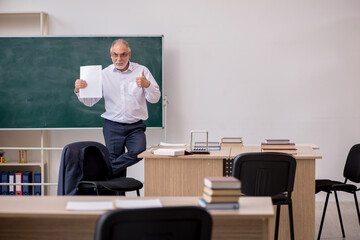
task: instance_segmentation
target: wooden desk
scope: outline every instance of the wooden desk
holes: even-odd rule
[[[110,201],[116,198],[112,196],[23,196],[1,196],[0,201],[0,239],[13,240],[31,239],[46,240],[50,239],[75,240],[87,240],[94,239],[95,228],[97,219],[105,211],[68,211],[64,209],[68,201]],[[273,238],[269,233],[269,222],[274,216],[271,199],[267,197],[244,197],[240,199],[240,209],[236,210],[210,210],[213,221],[212,239],[255,239],[268,240]],[[164,206],[190,206],[197,205],[198,197],[158,197]],[[136,197],[128,198],[126,199],[137,199]]]
[[[144,175],[144,192],[145,196],[200,196],[202,193],[204,177],[209,176],[222,176],[223,172],[223,159],[228,158],[230,153],[230,148],[226,148],[219,151],[211,151],[209,155],[205,155],[199,154],[179,156],[175,157],[154,155],[148,150],[140,154],[139,157],[144,159],[145,170]]]
[[[205,176],[223,176],[223,160],[229,158],[233,158],[240,153],[253,152],[260,152],[260,144],[246,144],[240,148],[225,148],[220,151],[213,151],[208,155],[188,155],[175,157],[161,156],[155,155],[148,151],[143,152],[139,157],[144,158],[145,172],[144,180],[145,196],[202,196],[203,180]],[[315,150],[319,149],[316,145],[310,144],[296,144],[297,154],[295,157],[297,161],[297,165],[293,195],[294,224],[295,238],[307,240],[315,238],[315,159],[319,159],[322,157]],[[288,239],[289,233],[288,214],[286,207],[282,207],[280,227],[280,239]]]

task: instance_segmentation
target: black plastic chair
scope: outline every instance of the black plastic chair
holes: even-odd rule
[[[127,177],[115,178],[112,177],[112,172],[108,149],[101,143],[89,141],[85,141],[83,142],[76,142],[65,146],[63,151],[59,174],[58,195],[108,195],[125,194],[125,192],[136,191],[137,196],[141,196],[139,190],[143,187],[142,183],[136,179]]]
[[[345,179],[344,182],[336,181],[328,179],[317,179],[315,193],[318,193],[322,191],[327,193],[320,225],[317,239],[320,239],[327,208],[329,196],[332,192],[334,192],[339,219],[343,238],[345,238],[345,233],[337,193],[338,191],[345,192],[353,194],[356,208],[359,222],[360,226],[360,214],[358,202],[356,192],[360,190],[356,185],[347,183],[348,179],[349,180],[355,183],[360,183],[360,144],[356,144],[349,151],[343,172],[343,175]]]
[[[112,239],[123,240],[131,240],[135,239],[150,240],[173,240],[177,239],[196,240],[211,240],[212,223],[212,219],[209,213],[204,209],[200,207],[190,206],[185,206],[183,207],[168,207],[156,208],[128,209],[116,210],[104,213],[100,217],[97,222],[95,234],[95,240],[108,240]]]
[[[294,240],[293,212],[291,195],[293,190],[296,167],[296,160],[292,155],[283,153],[271,152],[266,153],[262,152],[257,153],[247,153],[241,154],[235,157],[232,175],[241,181],[241,192],[246,196],[271,196],[273,204],[277,206],[276,217],[275,234],[274,239],[278,239],[278,235],[280,212],[281,205],[288,205],[290,229],[290,238]]]

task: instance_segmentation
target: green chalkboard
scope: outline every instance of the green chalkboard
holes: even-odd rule
[[[130,43],[132,52],[131,61],[144,65],[148,68],[159,85],[162,93],[163,73],[162,62],[163,36],[147,37],[132,37],[112,36],[110,37],[0,37],[0,128],[6,129],[11,128],[85,128],[102,127],[103,119],[99,116],[105,111],[103,99],[91,108],[87,107],[79,102],[74,92],[74,83],[80,73],[80,66],[89,65],[100,65],[104,68],[112,64],[109,51],[113,40],[121,37]],[[149,118],[146,122],[148,127],[163,127],[163,110],[161,100],[155,104],[148,103]]]

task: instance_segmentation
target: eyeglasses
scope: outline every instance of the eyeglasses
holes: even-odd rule
[[[128,56],[130,52],[126,52],[119,54],[118,54],[114,52],[110,54],[112,55],[111,56],[114,58],[119,58],[117,57],[124,58]]]

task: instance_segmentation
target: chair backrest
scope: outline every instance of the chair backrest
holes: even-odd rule
[[[76,187],[79,182],[83,180],[88,180],[95,175],[99,174],[103,177],[110,178],[112,177],[112,173],[111,164],[109,158],[109,153],[106,147],[102,144],[97,142],[91,141],[81,141],[72,143],[65,146],[62,153],[60,166],[59,171],[58,188],[57,195],[76,195]],[[99,163],[101,167],[96,167]],[[91,179],[94,180],[100,180],[98,179]]]
[[[98,220],[96,227],[95,240],[110,240],[114,239],[121,240],[137,239],[148,240],[173,240],[177,239],[196,240],[211,240],[212,222],[210,214],[203,208],[192,206],[186,206],[184,207],[171,207],[155,208],[133,209],[128,209],[116,210],[104,213]]]
[[[247,153],[241,154],[235,157],[232,175],[241,181],[241,190],[245,195],[254,196],[274,196],[288,191],[288,196],[290,199],[293,189],[296,167],[296,160],[292,155],[283,153],[263,152],[258,153]]]
[[[81,149],[80,158],[82,160],[83,168],[83,176],[81,180],[84,181],[90,181],[88,180],[97,181],[104,181],[108,180],[109,170],[105,162],[104,156],[103,155],[99,148],[96,146],[91,145]]]
[[[360,144],[355,144],[357,145],[352,146],[348,154],[343,173],[343,176],[351,181],[356,183],[360,183]]]

